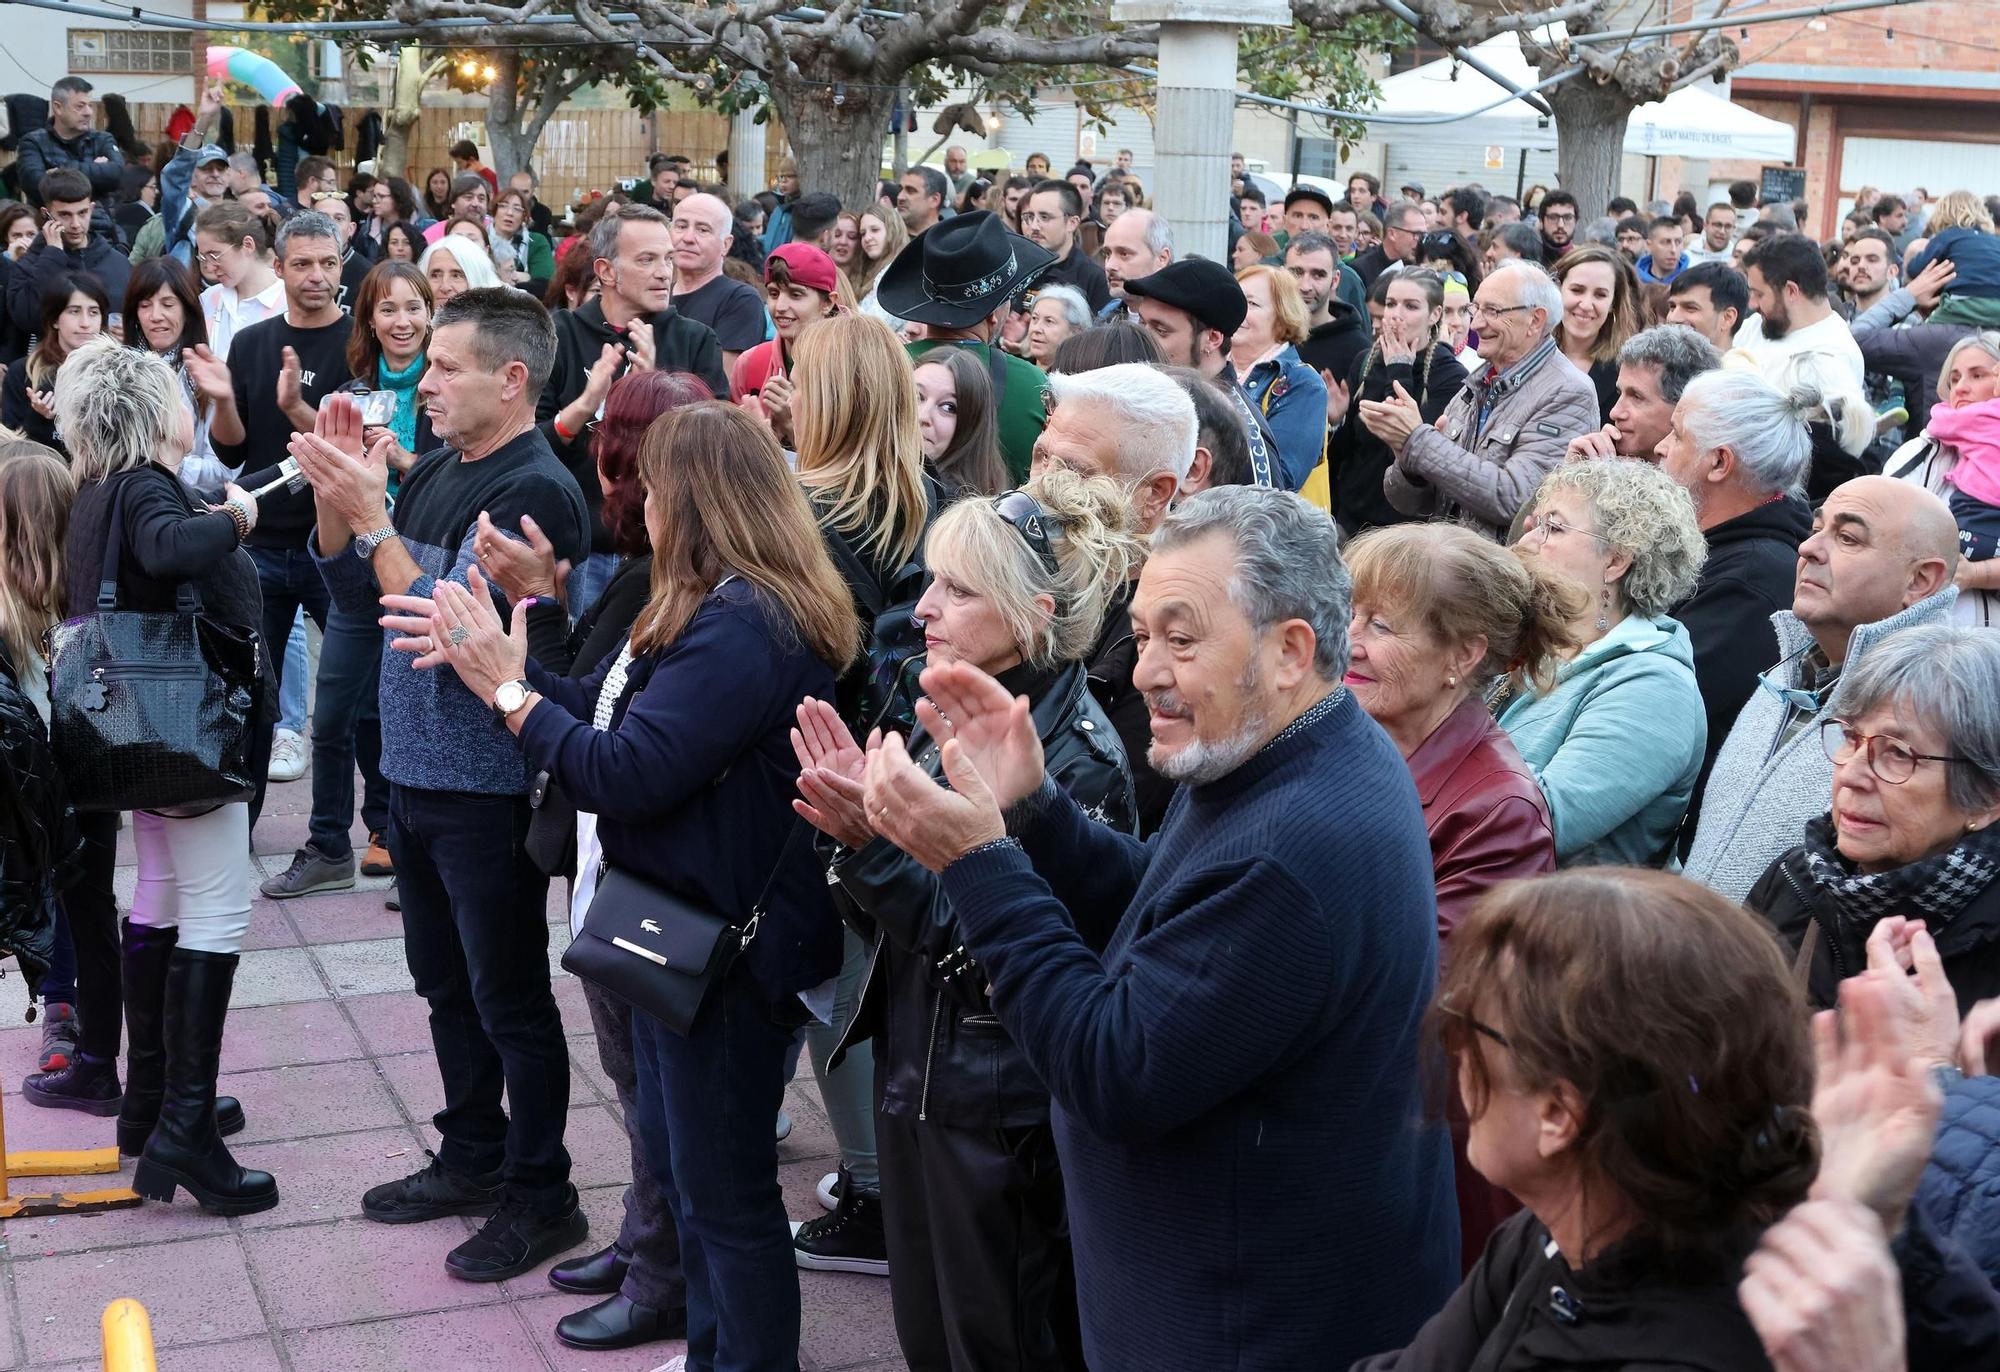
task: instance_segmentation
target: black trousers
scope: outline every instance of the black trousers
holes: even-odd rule
[[[881,1112],[878,1091],[877,1136],[893,1310],[899,1341],[910,1372],[1037,1372],[1084,1368],[1060,1169],[1050,1126],[965,1130]]]
[[[75,955],[80,1051],[94,1058],[115,1061],[119,1054],[123,1013],[122,974],[117,905],[114,890],[118,818],[114,812],[79,813],[79,826],[84,843],[80,878],[61,896]]]

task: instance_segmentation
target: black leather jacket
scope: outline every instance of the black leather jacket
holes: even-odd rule
[[[16,683],[14,669],[4,650],[0,650],[0,955],[14,954],[33,995],[48,967],[54,938],[54,903],[57,893],[75,880],[81,855],[81,838],[61,778],[54,765],[46,729],[34,705]]]
[[[935,874],[883,839],[855,852],[827,844],[835,904],[849,924],[874,941],[873,959],[853,1020],[843,1033],[841,1050],[855,1040],[874,1036],[882,1109],[892,1114],[962,1128],[1031,1126],[1049,1119],[1048,1092],[992,1011],[982,970],[963,953],[960,929]],[[1047,771],[1080,805],[1120,831],[1134,832],[1133,785],[1119,737],[1090,692],[1082,664],[1065,664],[1033,702],[1032,717],[1044,748]],[[937,747],[919,732],[910,742],[913,756],[934,778],[942,773]]]

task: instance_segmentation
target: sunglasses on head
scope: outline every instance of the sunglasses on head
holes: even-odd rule
[[[997,513],[1016,529],[1052,577],[1060,576],[1060,569],[1045,529],[1046,515],[1037,501],[1024,491],[1015,490],[994,497],[992,503]]]

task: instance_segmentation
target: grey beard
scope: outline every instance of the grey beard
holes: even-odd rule
[[[1198,738],[1171,756],[1162,758],[1157,742],[1149,745],[1147,761],[1156,771],[1176,783],[1199,786],[1215,782],[1230,774],[1257,753],[1269,738],[1268,724],[1269,714],[1261,689],[1261,676],[1254,657],[1238,686],[1249,706],[1237,732],[1222,741],[1208,742]]]

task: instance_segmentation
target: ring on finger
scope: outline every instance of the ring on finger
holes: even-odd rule
[[[448,632],[449,641],[455,646],[461,645],[469,639],[471,635],[469,630],[462,625],[452,625]]]

